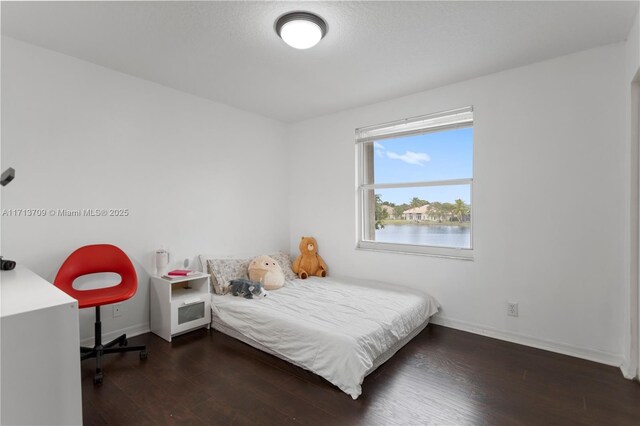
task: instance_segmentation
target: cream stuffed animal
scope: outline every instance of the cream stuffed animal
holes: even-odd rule
[[[285,278],[281,267],[274,259],[266,255],[262,255],[255,258],[251,261],[248,268],[249,280],[261,283],[266,290],[273,290],[281,288],[284,284]]]

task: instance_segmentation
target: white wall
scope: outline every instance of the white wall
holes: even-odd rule
[[[139,288],[135,298],[123,303],[124,316],[113,320],[110,309],[103,315],[105,332],[122,329],[138,332],[148,329],[148,278],[153,269],[152,252],[163,243],[180,261],[203,252],[225,254],[288,248],[287,150],[283,138],[283,124],[11,39],[2,36],[2,169],[12,165],[16,170],[17,178],[2,190],[2,209],[25,208],[51,209],[104,208],[129,208],[130,217],[2,217],[2,255],[20,262],[51,282],[65,257],[80,246],[93,243],[112,243],[122,248],[132,259],[139,272]],[[81,311],[81,338],[92,336],[93,311]]]
[[[625,81],[627,82],[632,81],[636,76],[639,69],[640,71],[640,10],[636,15],[633,27],[630,31],[625,44],[626,58],[626,72]]]
[[[636,16],[634,24],[625,42],[626,70],[624,79],[627,110],[626,140],[629,144],[629,159],[627,163],[629,168],[629,219],[631,227],[629,234],[629,242],[630,252],[628,268],[629,272],[627,305],[625,307],[630,320],[625,328],[625,361],[623,365],[623,372],[627,378],[638,377],[639,372],[640,358],[639,342],[640,338],[640,316],[638,311],[640,306],[639,257],[639,195],[639,177],[638,173],[640,134],[640,11]]]
[[[353,275],[406,284],[430,292],[443,304],[436,322],[617,365],[622,362],[625,316],[625,255],[629,256],[625,236],[629,231],[624,163],[628,155],[628,145],[624,139],[625,94],[621,83],[624,76],[624,43],[611,45],[421,93],[292,125],[287,133],[292,159],[291,251],[296,253],[300,235],[314,235],[333,275]],[[355,250],[356,206],[354,128],[455,108],[474,105],[474,261]],[[506,301],[519,301],[520,318],[511,318],[506,315]]]

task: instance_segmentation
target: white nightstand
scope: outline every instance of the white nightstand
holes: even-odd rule
[[[150,301],[150,321],[151,331],[171,343],[172,337],[204,326],[209,329],[211,320],[209,278],[208,274],[199,275],[170,280],[155,276],[151,278]]]

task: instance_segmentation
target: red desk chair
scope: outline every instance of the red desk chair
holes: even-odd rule
[[[106,354],[122,352],[140,351],[140,359],[147,359],[146,346],[128,346],[126,333],[108,343],[102,344],[100,312],[100,306],[119,302],[129,299],[137,292],[137,276],[134,268],[130,260],[124,252],[116,246],[105,244],[82,246],[71,254],[62,265],[53,284],[72,297],[78,300],[80,309],[85,308],[95,307],[96,314],[95,327],[95,344],[93,348],[85,347],[80,348],[81,360],[96,357],[96,372],[94,376],[94,384],[102,384],[103,376],[101,366],[101,357]],[[83,275],[107,272],[113,272],[121,275],[121,282],[117,285],[105,288],[86,290],[78,290],[73,287],[74,280]],[[117,343],[120,347],[114,347]]]

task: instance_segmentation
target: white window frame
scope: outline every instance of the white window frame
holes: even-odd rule
[[[372,142],[384,139],[437,132],[457,128],[464,128],[473,127],[473,107],[469,106],[464,108],[436,113],[363,128],[356,129],[357,186],[356,190],[357,206],[357,249],[454,258],[469,260],[473,259],[474,218],[473,187],[473,175],[471,178],[429,181],[390,183],[367,183],[366,176],[373,164],[373,159],[371,155],[367,158],[366,142]],[[470,224],[470,248],[459,248],[380,242],[365,239],[364,236],[369,234],[373,231],[366,229],[371,227],[370,220],[365,207],[367,203],[371,204],[371,196],[375,197],[375,189],[381,189],[415,187],[436,187],[448,185],[470,185],[470,202],[472,210]],[[371,152],[373,148],[369,145]],[[475,152],[475,142],[473,148]]]

